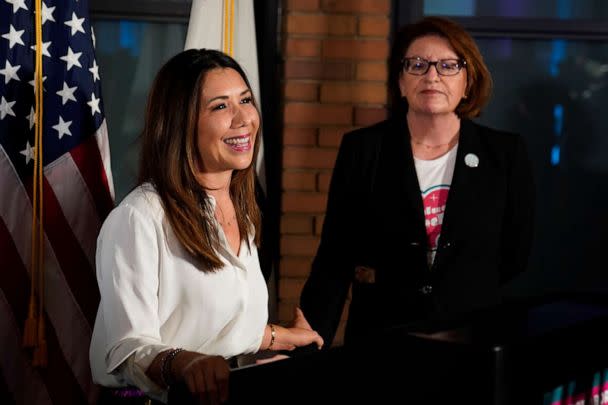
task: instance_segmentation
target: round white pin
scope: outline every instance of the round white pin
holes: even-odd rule
[[[464,159],[466,165],[472,168],[474,168],[478,167],[479,163],[479,159],[478,156],[472,153],[470,153],[466,155]]]

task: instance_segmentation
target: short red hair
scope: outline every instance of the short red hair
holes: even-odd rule
[[[399,90],[399,79],[403,71],[403,59],[407,50],[413,41],[419,38],[430,35],[436,35],[446,39],[460,58],[466,61],[467,86],[466,92],[467,98],[462,100],[455,111],[460,118],[471,118],[479,116],[483,108],[489,100],[492,88],[492,82],[491,75],[473,38],[458,24],[446,18],[438,17],[426,17],[415,23],[407,25],[400,29],[396,35],[389,63],[389,85],[393,106],[396,107],[404,103]]]

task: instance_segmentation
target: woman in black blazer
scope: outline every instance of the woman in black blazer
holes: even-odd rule
[[[531,169],[522,138],[517,135],[491,129],[472,122],[489,99],[492,78],[475,43],[462,27],[447,19],[428,17],[401,30],[397,35],[391,56],[389,81],[395,112],[390,120],[346,134],[342,141],[331,181],[327,210],[319,248],[301,296],[301,308],[312,326],[329,344],[333,341],[351,282],[352,296],[345,336],[346,344],[390,327],[437,317],[441,318],[499,304],[501,285],[526,269],[531,242],[534,207],[534,190]]]

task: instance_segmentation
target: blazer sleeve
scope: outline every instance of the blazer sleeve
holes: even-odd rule
[[[500,269],[501,282],[506,282],[527,269],[533,237],[535,216],[535,187],[531,165],[522,136],[517,135],[512,151],[511,160],[512,164],[508,177],[508,184],[507,199],[502,238],[502,247]]]
[[[311,268],[311,272],[303,288],[300,301],[301,308],[310,324],[324,339],[326,348],[330,347],[335,335],[342,313],[354,271],[353,247],[352,238],[356,236],[353,223],[357,221],[355,214],[357,201],[353,187],[358,181],[356,167],[357,155],[356,138],[355,134],[346,134],[341,144],[330,183],[327,208],[319,247]]]

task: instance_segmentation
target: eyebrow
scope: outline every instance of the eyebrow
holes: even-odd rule
[[[208,104],[216,100],[224,100],[229,99],[229,97],[224,95],[222,96],[218,96],[211,99],[206,103]],[[251,89],[247,88],[247,89],[243,91],[238,95],[241,96],[242,96],[248,93],[251,93]]]

